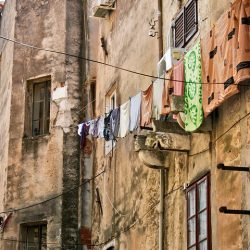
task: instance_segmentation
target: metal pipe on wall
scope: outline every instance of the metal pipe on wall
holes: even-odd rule
[[[160,202],[159,221],[159,250],[163,250],[164,248],[164,202],[165,182],[165,169],[161,169],[160,172]],[[162,8],[162,0],[158,0],[158,32],[159,56],[159,60],[162,58],[163,54],[163,42],[162,27],[163,23]]]
[[[165,184],[165,169],[161,169],[160,172],[160,200],[159,217],[159,250],[163,250],[164,248],[164,202]]]
[[[159,61],[162,58],[163,54],[163,44],[162,27],[163,23],[162,8],[162,0],[158,0],[158,35],[159,51]]]

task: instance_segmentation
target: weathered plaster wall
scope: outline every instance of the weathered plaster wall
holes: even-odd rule
[[[7,180],[4,206],[4,210],[30,205],[47,199],[57,194],[79,185],[79,139],[77,134],[76,123],[78,125],[81,94],[80,87],[81,78],[84,73],[80,66],[83,62],[75,58],[69,57],[59,54],[27,48],[15,44],[12,71],[12,78],[11,101],[8,156]],[[83,29],[82,10],[82,1],[17,1],[14,39],[36,46],[78,55],[82,54],[82,35]],[[27,223],[41,221],[48,221],[48,232],[47,241],[55,244],[48,245],[48,249],[76,249],[76,245],[69,245],[78,243],[78,192],[69,192],[55,200],[23,211],[14,213],[4,233],[4,238],[19,239],[20,223]],[[59,100],[51,100],[50,113],[50,134],[44,136],[32,137],[26,132],[27,114],[25,110],[28,85],[28,80],[32,80],[43,76],[51,76],[51,92],[66,85],[67,91],[67,97]],[[15,249],[15,242],[5,242],[4,249]],[[9,137],[6,131],[4,136]]]
[[[118,232],[125,229],[135,222],[141,215],[149,210],[159,196],[159,171],[146,168],[139,160],[137,154],[133,150],[134,135],[131,134],[125,138],[118,140],[112,156],[104,156],[104,140],[97,140],[95,149],[96,151],[94,165],[96,173],[100,172],[104,167],[106,171],[102,177],[96,179],[94,187],[98,187],[100,192],[103,209],[103,215],[100,214],[98,204],[94,201],[92,236],[92,242],[97,244],[108,240]],[[152,17],[152,12],[157,6],[157,2],[141,1],[117,1],[116,10],[105,20],[99,20],[99,41],[101,36],[105,39],[107,46],[108,56],[106,56],[99,43],[97,48],[98,52],[98,60],[140,72],[156,75],[156,64],[158,60],[158,43],[157,38],[152,38],[148,36],[149,26],[149,21]],[[97,91],[96,115],[104,114],[105,110],[105,97],[112,85],[117,84],[117,106],[123,103],[131,96],[135,95],[142,89],[146,89],[151,83],[153,79],[144,77],[99,65],[98,64],[96,77]],[[158,242],[158,235],[157,231],[158,219],[155,215],[157,209],[155,209],[146,216],[144,220],[126,233],[122,234],[120,239],[116,242],[118,249],[156,249]],[[119,213],[113,209],[111,204],[114,204]],[[94,249],[101,249],[101,246]]]
[[[242,88],[241,93],[231,98],[212,114],[213,126],[213,131],[193,133],[191,137],[191,151],[187,154],[177,154],[175,161],[168,172],[166,193],[186,183],[191,183],[200,176],[210,172],[211,176],[211,215],[212,237],[212,249],[249,249],[250,233],[250,226],[249,219],[245,216],[219,214],[219,207],[224,206],[235,209],[249,209],[250,205],[249,196],[249,174],[217,170],[216,165],[221,162],[230,165],[249,166],[249,157],[247,153],[249,149],[249,119],[244,119],[238,123],[215,143],[216,138],[225,132],[249,110],[249,88]],[[95,174],[104,168],[106,171],[103,177],[96,179],[94,188],[98,187],[100,192],[103,211],[102,216],[97,202],[93,201],[92,244],[109,241],[111,237],[117,234],[116,245],[118,249],[158,249],[158,212],[155,208],[131,229],[120,235],[119,232],[124,231],[146,212],[159,198],[159,172],[148,168],[138,161],[138,154],[133,152],[133,134],[123,139],[119,139],[113,152],[110,157],[104,156],[104,141],[99,139],[96,143],[95,165]],[[100,19],[99,37],[104,37],[107,43],[108,56],[105,56],[101,47],[92,46],[99,51],[98,60],[148,74],[156,74],[156,64],[158,60],[158,40],[148,37],[148,22],[157,6],[157,1],[125,1],[127,2],[117,1],[116,10],[105,20]],[[117,105],[124,103],[129,97],[146,88],[150,83],[150,79],[100,65],[97,68],[97,115],[104,114],[105,110],[105,96],[112,85],[116,82],[117,90]],[[187,249],[186,202],[185,192],[181,189],[170,194],[165,200],[165,249]],[[219,1],[198,0],[199,18],[199,31],[188,45],[187,49],[193,45],[197,38],[204,36],[220,16],[230,5],[231,0]],[[168,35],[172,20],[186,1],[163,1],[163,35],[164,51],[169,45]],[[94,247],[101,250],[103,245]]]
[[[0,43],[0,97],[1,95],[0,102],[1,117],[0,122],[0,173],[1,171],[0,180],[0,190],[2,190],[0,193],[0,210],[3,211],[4,207],[3,203],[4,201],[4,191],[6,188],[6,170],[8,162],[8,153],[9,137],[10,115],[11,91],[12,84],[12,80],[11,76],[12,74],[13,58],[13,51],[14,47],[13,44],[5,42],[1,38]],[[1,35],[4,36],[13,38],[14,34],[15,7],[15,1],[7,1],[3,14],[1,24]]]

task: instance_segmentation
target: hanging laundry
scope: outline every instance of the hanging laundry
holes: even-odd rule
[[[172,80],[173,78],[173,95],[179,96],[183,96],[184,94],[184,64],[183,59],[179,60],[173,67]]]
[[[177,63],[178,59],[179,61],[182,56],[183,58],[184,52],[185,50],[181,48],[169,48],[166,52],[164,56],[164,59],[166,64],[165,65],[165,70],[168,71],[173,68],[173,65]]]
[[[234,80],[234,75],[236,63],[235,61],[237,48],[237,39],[234,33],[229,34],[232,29],[233,31],[231,16],[231,11],[224,13],[219,19],[211,31],[203,38],[201,42],[202,46],[202,81],[209,83],[203,85],[203,106],[205,118],[217,107],[227,99],[238,92],[238,89],[236,85],[231,84],[236,82]]]
[[[99,118],[98,125],[98,129],[97,127],[98,132],[97,133],[99,138],[104,138],[104,116],[102,116]]]
[[[234,22],[234,26],[238,27],[238,46],[236,54],[236,72],[235,81],[237,84],[243,81],[248,80],[250,79],[250,5],[249,0],[236,0],[232,5],[231,7],[232,11],[232,18],[231,18],[235,23]],[[230,31],[233,33],[234,31],[235,30]],[[236,29],[235,32],[237,31]]]
[[[191,132],[197,129],[201,125],[203,120],[202,99],[201,71],[201,59],[200,46],[200,42],[197,42],[195,46],[186,54],[184,58],[185,76],[185,88],[184,92],[185,96],[185,130]]]
[[[120,106],[120,131],[119,133],[120,137],[124,137],[128,134],[129,130],[130,122],[130,100]]]
[[[162,109],[162,99],[164,87],[164,79],[159,79],[162,78],[164,78],[164,75],[161,76],[161,77],[155,81],[154,80],[153,87],[153,113],[152,117],[157,120],[161,119],[160,118],[160,116]]]
[[[98,129],[100,117],[98,117],[98,118],[94,120],[93,136],[93,137],[97,138],[98,136]]]
[[[77,125],[78,127],[78,135],[81,136],[82,128],[82,127],[84,123],[79,124]]]
[[[237,0],[232,5],[219,19],[211,31],[202,40],[202,80],[209,83],[204,85],[203,92],[203,105],[205,117],[209,115],[212,111],[230,97],[239,92],[237,85],[241,82],[250,78],[250,64],[249,60],[250,56],[250,31],[249,22],[244,20],[249,20],[250,6],[246,0]]]
[[[114,139],[118,137],[118,136],[120,124],[120,107],[117,108],[112,111],[110,119],[111,119],[111,140],[116,140]]]
[[[132,97],[131,96],[130,103],[130,130],[131,132],[137,129],[139,125],[140,121],[140,117],[141,99],[141,92],[136,95]]]
[[[95,121],[96,120],[90,120],[89,123],[89,135],[93,136]]]
[[[110,120],[112,111],[112,109],[107,116],[107,117],[104,118],[104,128],[103,132],[105,140],[107,141],[111,140],[111,118]]]
[[[140,123],[143,127],[150,124],[151,122],[152,111],[152,107],[153,89],[153,85],[152,83],[146,91],[142,91],[141,111],[141,123]]]
[[[81,137],[80,144],[81,148],[84,148],[86,145],[86,138],[88,134],[89,136],[89,132],[90,124],[89,122],[85,122],[87,123],[83,123],[82,126],[81,133]]]
[[[162,108],[161,113],[162,115],[166,115],[170,113],[170,101],[169,97],[172,93],[173,89],[172,85],[172,81],[170,80],[172,76],[172,69],[170,69],[165,75],[164,87],[162,95]]]

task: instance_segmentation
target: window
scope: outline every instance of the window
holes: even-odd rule
[[[22,228],[23,240],[24,244],[21,245],[24,246],[20,249],[27,250],[46,250],[47,248],[47,242],[46,244],[47,238],[47,225],[45,224],[41,224],[39,225],[35,225],[25,226]]]
[[[92,117],[95,117],[96,103],[96,83],[94,80],[90,85],[89,96],[89,100],[91,104],[92,110],[91,109],[92,115]]]
[[[47,81],[33,83],[33,91],[32,114],[32,136],[47,134],[49,133],[50,113],[50,93],[51,83],[48,79]]]
[[[190,186],[187,191],[187,250],[210,250],[210,194],[209,190],[210,182],[209,175],[207,175],[202,178]]]
[[[116,108],[117,108],[116,90],[116,88],[113,87],[108,93],[106,96],[106,114],[108,115],[110,111],[115,109]],[[112,149],[114,149],[116,145],[116,142],[113,140],[109,140],[111,141],[105,141],[105,153],[106,157],[111,151],[112,153]]]
[[[174,22],[174,46],[177,47],[185,47],[186,45],[191,39],[198,30],[198,25],[197,4],[197,0],[190,0],[184,7],[180,13],[179,13]]]
[[[110,96],[110,101],[109,110],[112,110],[116,108],[116,96],[115,92],[111,94],[113,95]]]

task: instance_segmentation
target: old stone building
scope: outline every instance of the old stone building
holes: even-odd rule
[[[29,47],[19,43],[14,43],[6,38],[34,46],[81,56],[84,52],[83,19],[84,10],[82,1],[53,1],[26,1],[7,0],[1,15],[0,64],[1,77],[0,92],[0,107],[1,111],[0,120],[0,206],[1,220],[0,249],[6,250],[21,249],[76,249],[79,242],[78,217],[79,153],[79,140],[76,127],[80,120],[81,96],[81,84],[84,77],[84,63],[78,58]]]
[[[86,176],[96,175],[104,170],[104,174],[89,187],[89,193],[83,197],[90,204],[84,208],[88,220],[85,225],[85,232],[91,233],[92,249],[172,249],[224,249],[250,249],[250,229],[249,168],[235,169],[230,167],[249,167],[250,162],[249,153],[249,72],[247,77],[238,83],[239,92],[223,102],[205,118],[201,127],[191,133],[182,129],[172,115],[154,121],[151,128],[142,128],[112,142],[88,137],[88,149],[84,154],[83,161]],[[89,99],[85,102],[90,104],[86,114],[87,119],[96,118],[123,104],[139,92],[147,89],[166,68],[163,56],[172,47],[184,48],[178,52],[188,51],[202,38],[201,49],[204,54],[210,42],[206,37],[220,19],[230,12],[231,7],[237,9],[231,0],[217,1],[212,0],[192,1],[172,1],[168,0],[150,1],[88,1],[88,43],[86,47],[90,57],[104,64],[88,63],[86,90],[89,94]],[[249,20],[249,0],[236,1],[245,9],[245,20]],[[249,22],[242,21],[245,29],[244,38],[249,43],[250,39]],[[228,171],[217,168],[219,163],[229,166]],[[244,51],[249,62],[249,45]],[[225,41],[230,40],[230,33],[228,33]],[[220,68],[223,64],[216,64]]]
[[[250,158],[248,153],[250,141],[249,127],[250,91],[249,55],[250,33],[249,27],[250,0],[125,0],[38,0],[28,1],[6,0],[1,15],[0,56],[0,249],[100,249],[105,250],[206,249],[231,250],[250,249],[250,182],[249,170]],[[148,112],[141,113],[141,117],[147,116],[149,121],[128,133],[110,140],[89,136],[79,138],[77,125],[103,116],[108,117],[111,111],[125,104],[142,91],[149,90],[151,85],[153,90],[150,117]],[[200,40],[201,51],[201,68],[202,80],[179,80],[178,73],[173,79],[174,67],[195,47]],[[202,125],[188,131],[186,126],[187,116],[184,95],[175,93],[178,81],[186,91],[195,94],[202,90],[203,100],[204,115],[201,119],[195,109],[190,112]],[[161,107],[155,105],[162,96],[157,95],[157,84],[164,86],[166,101]],[[195,63],[198,57],[189,56]],[[237,69],[234,75],[230,75],[233,68]]]

